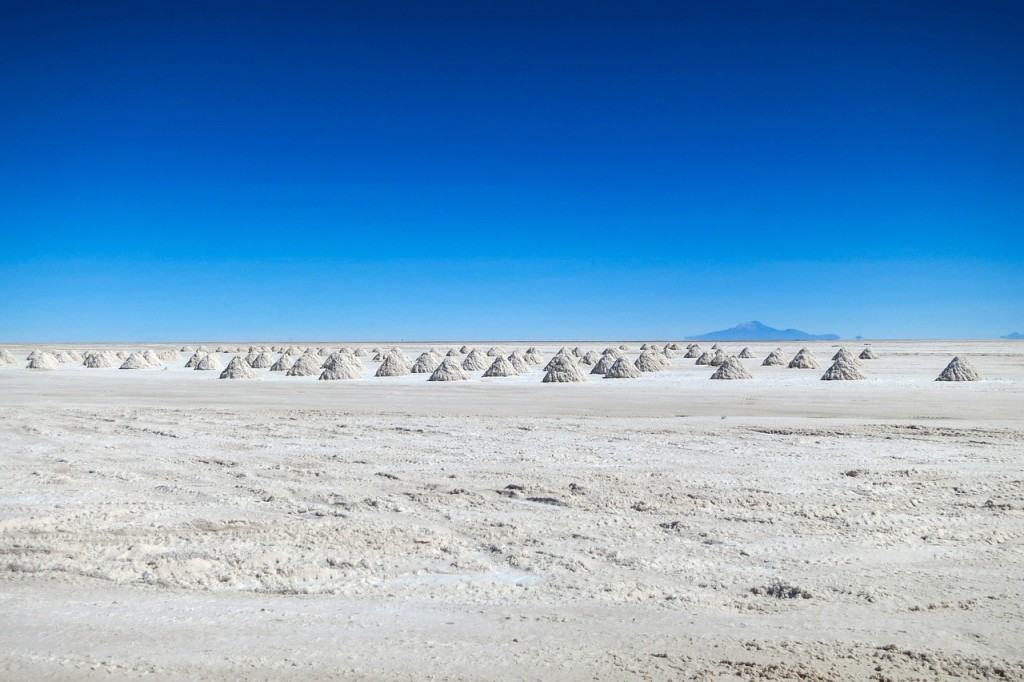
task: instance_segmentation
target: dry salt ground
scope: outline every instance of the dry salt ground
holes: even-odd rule
[[[0,679],[224,679],[793,679],[1024,679],[1024,344],[1007,341],[874,342],[878,359],[861,361],[864,381],[820,381],[839,343],[719,344],[730,354],[750,345],[749,381],[710,381],[714,369],[675,354],[668,369],[618,381],[590,375],[580,384],[542,384],[540,366],[521,376],[428,383],[426,373],[374,379],[377,364],[364,357],[361,379],[331,382],[256,369],[258,379],[228,381],[183,367],[189,353],[163,368],[26,370],[23,359],[34,346],[8,346],[19,362],[0,371]],[[822,366],[815,371],[761,366],[759,362],[778,345],[789,357],[806,344]],[[549,361],[561,346],[599,351],[620,342],[490,342],[476,348],[539,349]],[[969,384],[933,381],[955,354],[968,358],[984,379]],[[410,362],[428,346],[399,343]],[[463,342],[434,345],[441,356]],[[100,347],[131,352],[157,346]],[[625,342],[635,360],[639,342]]]

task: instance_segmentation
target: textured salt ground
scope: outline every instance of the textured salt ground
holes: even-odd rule
[[[0,677],[10,679],[134,678],[145,671],[176,679],[446,678],[465,679],[697,678],[708,679],[1023,678],[1024,492],[1021,358],[1000,352],[977,362],[999,378],[943,392],[926,382],[910,405],[881,381],[818,405],[817,372],[805,384],[765,381],[755,404],[742,392],[709,390],[706,405],[696,391],[726,382],[687,383],[692,361],[673,361],[674,379],[624,382],[637,388],[549,392],[549,386],[511,388],[535,399],[508,397],[508,386],[478,382],[472,390],[444,391],[440,409],[411,385],[370,390],[373,405],[356,405],[355,393],[255,382],[265,393],[233,390],[241,382],[165,381],[162,395],[147,382],[57,371],[34,397],[27,369],[1,374],[0,422]],[[892,384],[910,386],[943,356],[907,355]],[[283,388],[298,410],[270,401]],[[792,417],[801,410],[825,417]]]

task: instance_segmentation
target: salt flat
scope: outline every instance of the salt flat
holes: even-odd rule
[[[713,369],[676,355],[669,370],[628,380],[591,379],[580,385],[542,385],[540,370],[516,377],[429,384],[423,375],[373,378],[374,362],[358,380],[324,382],[260,370],[256,381],[218,381],[216,372],[184,370],[185,354],[164,369],[116,370],[65,365],[53,372],[0,367],[0,676],[9,679],[134,678],[145,672],[172,679],[446,678],[451,679],[789,679],[1024,678],[1024,345],[1012,341],[873,342],[880,358],[864,362],[865,381],[819,381],[837,343],[752,343],[751,381],[709,381]],[[777,344],[789,354],[807,344],[823,362],[819,371],[759,366]],[[932,381],[953,355],[969,356],[984,380],[965,384]],[[400,344],[408,356],[424,350],[423,344]],[[7,346],[20,360],[33,346]],[[573,342],[598,351],[609,343]],[[559,345],[537,344],[548,358]],[[531,344],[502,341],[507,351]]]

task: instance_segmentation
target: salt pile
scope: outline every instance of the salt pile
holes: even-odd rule
[[[459,353],[457,349],[452,348],[446,353],[446,357],[460,357],[461,354]]]
[[[466,345],[463,345],[459,350],[460,353],[464,355],[469,353],[471,349]]]
[[[635,368],[642,372],[658,372],[665,368],[667,362],[661,354],[655,351],[648,350],[641,353],[635,361]]]
[[[320,361],[318,356],[314,353],[305,352],[292,365],[288,370],[286,376],[313,376],[320,374]]]
[[[838,380],[861,380],[865,378],[856,365],[845,357],[839,356],[825,372],[822,376],[821,380],[829,381]]]
[[[197,350],[193,354],[185,364],[185,368],[194,369],[206,354],[203,353]]]
[[[591,374],[606,375],[611,368],[620,358],[606,352],[600,358],[594,365],[590,372]]]
[[[125,370],[142,369],[152,366],[143,355],[137,352],[133,352],[120,366],[119,369]]]
[[[266,351],[261,351],[252,361],[248,363],[253,369],[264,369],[269,368],[274,364],[274,360],[271,354]]]
[[[502,356],[497,356],[493,362],[483,374],[483,377],[504,377],[515,376],[519,373],[509,360]]]
[[[754,356],[749,347],[744,347],[738,355],[738,358],[745,359],[749,359],[754,357]]]
[[[569,353],[556,355],[549,363],[546,368],[546,373],[542,381],[544,383],[561,383],[582,382],[586,379],[572,358]]]
[[[609,368],[604,374],[605,379],[637,378],[641,375],[641,370],[634,364],[624,357],[621,357],[614,360]],[[604,356],[603,360],[610,356]],[[640,357],[643,357],[643,352]]]
[[[14,355],[4,348],[3,350],[0,350],[0,364],[16,364],[17,361]]]
[[[868,360],[873,359],[877,359],[877,354],[875,354],[871,348],[867,347],[862,350],[858,358]]]
[[[703,352],[698,344],[692,344],[684,355],[683,357],[687,359],[698,358],[702,355]]]
[[[143,358],[148,364],[150,366],[158,366],[162,364],[161,360],[154,351],[150,349],[146,349],[142,354]]]
[[[855,366],[859,366],[859,362],[846,348],[840,348],[832,358],[833,361],[842,360],[847,363]]]
[[[37,370],[55,370],[59,368],[59,364],[56,358],[51,354],[47,352],[33,352],[30,357],[27,368]]]
[[[708,365],[713,357],[709,352],[705,351],[699,355],[695,363],[697,365]]]
[[[418,357],[410,369],[411,373],[431,373],[436,370],[441,363],[434,355],[428,352],[424,352]]]
[[[544,363],[544,357],[538,350],[536,347],[530,347],[524,354],[524,358],[528,364],[537,366]]]
[[[244,360],[240,356],[235,355],[220,375],[219,379],[255,379],[257,375],[253,368]]]
[[[286,372],[290,369],[295,360],[296,359],[284,352],[270,368],[270,371],[275,372],[283,371]]]
[[[201,371],[212,371],[221,369],[221,365],[215,355],[211,354],[205,354],[194,367],[194,370]]]
[[[762,366],[781,366],[787,364],[786,359],[781,349],[777,348],[768,354],[762,363]]]
[[[600,357],[595,351],[592,350],[587,352],[582,356],[580,360],[581,364],[589,366],[593,365],[598,361]]]
[[[504,355],[504,350],[500,348],[496,347],[490,347],[486,353],[487,357],[493,357],[501,355]]]
[[[529,365],[521,352],[515,349],[507,358],[518,374],[528,373],[529,369]]]
[[[367,351],[364,348],[360,347],[354,351],[353,355],[358,358],[362,358],[368,355]]]
[[[981,379],[980,375],[968,360],[956,356],[951,361],[935,380],[938,381],[977,381]]]
[[[339,360],[324,368],[319,377],[319,381],[340,380],[349,380],[359,378],[360,374],[359,368],[354,365],[343,360]]]
[[[461,365],[462,369],[469,371],[478,371],[486,369],[490,364],[485,355],[476,349],[472,349],[465,357]]]
[[[82,365],[88,368],[108,368],[114,366],[115,362],[114,356],[110,353],[106,351],[93,351],[86,353]]]
[[[820,366],[811,352],[807,348],[803,348],[793,357],[788,366],[789,368],[808,369],[816,369]]]
[[[445,358],[437,367],[429,377],[427,381],[461,381],[469,379],[469,375],[459,365],[453,358]],[[503,360],[502,356],[498,356],[497,360]]]
[[[708,364],[716,367],[721,365],[729,356],[721,349],[717,349],[713,357],[709,360]]]
[[[399,352],[393,350],[388,352],[381,363],[375,374],[376,377],[393,377],[406,375],[410,373],[410,369],[403,355]]]
[[[710,378],[717,380],[728,380],[751,379],[752,375],[748,372],[741,362],[737,357],[729,356],[719,365],[717,369]]]

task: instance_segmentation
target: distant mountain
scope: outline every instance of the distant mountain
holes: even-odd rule
[[[835,340],[841,338],[836,334],[811,334],[795,329],[786,329],[782,330],[769,327],[758,321],[743,323],[729,329],[711,332],[705,334],[689,337],[695,340],[716,341],[760,341],[813,340]]]
[[[1024,340],[1024,334],[1017,332],[1012,332],[1012,333],[1005,335],[1000,338],[1008,340]]]

